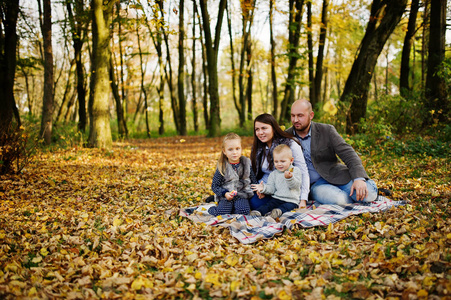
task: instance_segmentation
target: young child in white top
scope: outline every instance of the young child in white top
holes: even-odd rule
[[[300,199],[302,178],[301,170],[299,168],[292,165],[294,159],[290,147],[282,143],[273,150],[273,158],[275,169],[269,176],[266,184],[262,181],[258,184],[252,184],[251,189],[259,193],[273,196],[272,199],[265,204],[256,209],[250,213],[257,216],[265,215],[270,212],[270,216],[275,219],[279,217],[286,212],[297,208],[300,206],[307,206],[304,199],[302,204]]]

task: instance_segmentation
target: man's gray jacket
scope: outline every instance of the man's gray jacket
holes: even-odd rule
[[[343,185],[348,183],[351,179],[362,178],[369,179],[361,160],[353,148],[339,135],[334,126],[327,124],[311,122],[311,159],[314,167],[321,177],[330,183],[336,185]],[[286,131],[295,135],[294,128],[290,127]],[[344,163],[339,162],[338,156]]]

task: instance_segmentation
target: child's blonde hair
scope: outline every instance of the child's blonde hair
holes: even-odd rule
[[[276,154],[280,154],[285,153],[291,157],[294,155],[292,155],[292,151],[291,149],[288,145],[284,144],[279,144],[281,145],[276,146],[273,151],[273,155]]]
[[[224,153],[224,151],[221,151],[221,153],[217,163],[217,168],[221,174],[222,175],[224,176],[225,171],[226,167],[227,158]],[[241,137],[235,133],[231,132],[232,133],[228,133],[223,139],[222,146],[222,150],[226,149],[225,148],[225,143],[228,141],[237,139],[240,140],[240,144],[241,142]]]

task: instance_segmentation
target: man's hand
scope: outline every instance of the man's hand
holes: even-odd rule
[[[368,191],[366,183],[364,180],[354,180],[354,181],[351,187],[350,196],[352,196],[355,190],[356,194],[356,197],[357,201],[361,201],[365,199],[363,198],[366,198],[368,194]]]

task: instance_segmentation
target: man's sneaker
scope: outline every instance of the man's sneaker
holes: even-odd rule
[[[259,216],[257,217],[261,216],[261,213],[259,211],[255,210],[254,210],[250,212],[250,215],[253,216]]]
[[[278,218],[282,215],[282,213],[281,209],[277,208],[276,208],[272,210],[270,214],[270,218],[271,216],[274,220]]]

